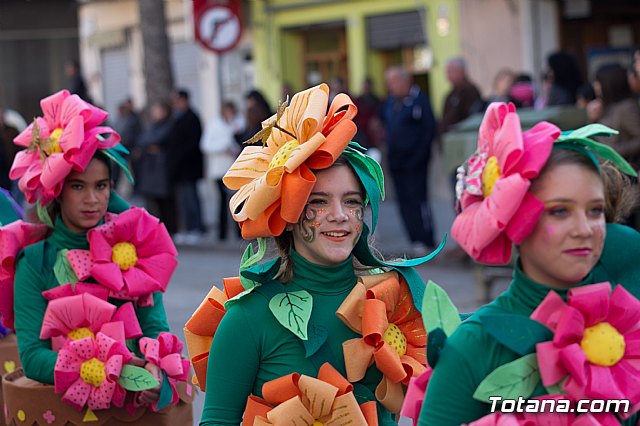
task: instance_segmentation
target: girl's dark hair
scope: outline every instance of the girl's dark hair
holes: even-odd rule
[[[293,263],[291,259],[291,250],[294,249],[293,232],[285,229],[282,234],[274,238],[277,251],[281,259],[280,269],[279,270],[275,277],[281,282],[285,284],[291,281],[293,277]],[[352,167],[344,156],[340,156],[330,168],[341,166],[349,167],[359,183],[361,192],[364,198],[365,194],[365,190]],[[354,257],[354,269],[370,269],[358,263],[357,262]],[[377,256],[382,259],[379,253],[372,247]]]
[[[540,181],[543,176],[557,166],[571,164],[579,166],[598,175],[603,182],[605,198],[605,217],[607,222],[612,223],[619,222],[628,217],[635,205],[637,196],[635,187],[628,176],[624,174],[614,165],[607,161],[599,163],[599,169],[591,158],[583,153],[569,149],[553,149],[547,162],[536,179],[532,181],[531,189],[533,190]]]
[[[625,99],[632,97],[632,92],[628,81],[626,69],[617,63],[610,63],[599,68],[596,73],[596,81],[600,82],[601,90],[601,95],[604,108],[605,107]]]

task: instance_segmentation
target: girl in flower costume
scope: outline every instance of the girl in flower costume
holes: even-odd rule
[[[452,236],[478,263],[505,264],[510,260],[513,243],[518,247],[519,255],[508,290],[460,324],[452,333],[427,327],[433,342],[428,345],[430,370],[422,382],[428,381],[418,425],[461,425],[481,419],[476,425],[505,424],[579,424],[600,425],[635,424],[640,401],[637,341],[640,322],[640,277],[637,260],[640,235],[631,228],[612,223],[626,204],[628,182],[619,171],[635,176],[635,171],[613,150],[592,140],[592,136],[606,136],[616,132],[601,125],[593,125],[563,133],[554,125],[544,122],[523,133],[513,105],[490,104],[480,128],[477,153],[459,170],[458,192],[461,212],[453,223]],[[493,395],[505,399],[544,399],[567,400],[570,405],[581,399],[629,399],[629,413],[544,413],[489,414]]]
[[[294,95],[289,106],[283,105],[275,116],[263,123],[263,129],[255,139],[264,138],[264,146],[247,146],[223,179],[229,188],[238,190],[230,202],[234,219],[240,224],[244,239],[258,238],[258,252],[249,246],[240,265],[240,278],[225,279],[224,292],[214,288],[186,325],[187,344],[200,388],[207,390],[201,424],[291,424],[293,418],[309,423],[332,424],[338,417],[359,425],[394,425],[402,401],[404,383],[424,371],[426,335],[414,300],[420,300],[425,285],[412,267],[433,257],[385,264],[371,253],[367,240],[369,229],[364,220],[364,206],[371,204],[372,229],[377,221],[379,202],[384,195],[382,173],[379,165],[351,140],[356,131],[352,119],[357,110],[347,95],[338,94],[327,110],[329,88],[323,84]],[[260,264],[266,248],[265,237],[274,237],[280,256]],[[356,259],[368,271],[358,276],[354,267]],[[383,274],[371,274],[372,267],[389,271]],[[337,403],[343,397],[352,403]],[[350,408],[347,413],[341,411],[347,404]]]
[[[170,334],[162,299],[162,294],[176,265],[176,251],[164,226],[142,209],[131,207],[111,191],[111,167],[114,162],[123,168],[129,177],[118,135],[108,127],[100,126],[107,114],[66,91],[62,91],[40,101],[44,114],[15,139],[14,143],[27,147],[16,156],[11,173],[30,202],[35,202],[39,219],[51,229],[42,242],[23,241],[24,250],[3,255],[3,272],[15,273],[10,288],[3,287],[3,299],[9,291],[14,293],[12,306],[3,306],[4,319],[14,320],[20,354],[25,376],[42,384],[54,384],[63,401],[79,412],[57,412],[51,407],[38,406],[24,411],[17,403],[7,403],[9,418],[41,424],[52,424],[54,418],[76,424],[86,421],[109,422],[111,415],[96,414],[93,410],[124,406],[126,390],[140,390],[132,401],[127,398],[129,421],[141,421],[139,406],[146,404],[157,410],[164,390],[170,393],[169,401],[178,403],[175,385],[178,380],[186,380],[189,362],[180,360],[181,344]],[[151,377],[146,387],[137,387],[123,381],[129,368],[128,364],[143,365]],[[175,370],[167,373],[165,356],[174,351],[171,363]],[[0,231],[0,237],[19,234],[4,226]],[[26,389],[11,385],[16,396]],[[61,400],[58,396],[48,400],[52,405]]]

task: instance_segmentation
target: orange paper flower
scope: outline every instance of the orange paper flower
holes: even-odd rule
[[[400,411],[403,399],[403,384],[408,384],[411,377],[418,376],[426,370],[426,342],[427,336],[420,312],[415,308],[408,285],[404,279],[395,272],[360,277],[358,283],[337,311],[337,315],[353,330],[361,334],[362,338],[352,339],[344,342],[343,346],[347,376],[350,382],[356,382],[363,378],[368,367],[375,362],[376,366],[383,374],[383,378],[376,389],[376,397],[389,411],[396,413]]]
[[[214,286],[186,324],[184,330],[188,352],[195,374],[193,378],[193,383],[197,385],[204,391],[206,390],[206,375],[209,352],[214,335],[222,319],[226,312],[224,305],[226,301],[240,293],[244,290],[239,278],[240,277],[224,278],[224,292]]]
[[[342,152],[356,132],[356,127],[352,120],[358,110],[346,94],[339,94],[334,98],[327,114],[329,88],[325,83],[294,95],[289,106],[284,111],[282,115],[278,114],[263,122],[263,132],[267,143],[263,146],[250,146],[246,147],[223,178],[225,185],[233,190],[239,190],[231,199],[230,206],[233,217],[241,225],[243,237],[247,239],[280,235],[288,223],[297,223],[316,180],[311,170],[328,168]]]
[[[354,426],[373,426],[378,424],[377,419],[376,403],[372,401],[359,405],[353,393],[353,385],[328,363],[324,363],[320,368],[317,379],[307,376],[294,373],[268,382],[263,385],[263,399],[255,396],[249,396],[242,426],[261,426],[272,425],[277,426],[299,424],[313,425],[320,424],[348,424]]]

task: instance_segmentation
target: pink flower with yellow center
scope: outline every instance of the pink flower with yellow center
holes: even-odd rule
[[[238,191],[229,202],[234,219],[241,224],[243,237],[247,239],[279,235],[283,232],[287,223],[297,223],[316,180],[311,170],[328,168],[343,151],[357,130],[352,120],[358,110],[346,94],[337,94],[328,109],[329,89],[325,83],[294,95],[282,115],[278,114],[263,122],[263,132],[267,143],[263,146],[249,146],[244,149],[224,177],[225,186]]]
[[[566,303],[552,290],[530,317],[544,324],[554,332],[553,340],[536,344],[536,352],[542,381],[545,386],[551,386],[563,380],[563,389],[575,399],[626,399],[630,401],[630,415],[640,409],[640,302],[621,286],[616,286],[612,293],[609,282],[569,289]]]
[[[376,390],[376,398],[390,411],[396,413],[400,411],[404,395],[402,384],[408,384],[411,377],[418,376],[426,370],[426,346],[427,336],[420,312],[415,308],[408,285],[403,277],[394,272],[382,274],[363,276],[342,304],[336,313],[348,327],[363,336],[343,342],[345,365],[349,381],[354,382],[361,380],[365,375],[367,369],[373,361],[384,376]]]
[[[55,198],[60,194],[64,180],[71,171],[84,171],[97,149],[105,149],[115,146],[120,140],[120,136],[110,127],[98,126],[106,120],[108,113],[84,101],[76,95],[71,95],[66,89],[41,100],[43,116],[38,118],[14,139],[14,143],[27,148],[16,155],[9,175],[11,179],[19,179],[19,186],[29,202],[34,203],[39,197],[43,205]]]
[[[158,291],[164,292],[177,265],[177,251],[164,225],[156,218],[141,208],[134,207],[118,215],[107,215],[104,224],[90,230],[87,234],[89,245],[89,251],[71,250],[67,256],[78,278],[83,280],[91,276],[111,291],[111,297],[137,300]]]
[[[54,371],[55,393],[63,393],[62,400],[74,407],[79,411],[86,405],[93,410],[108,409],[112,404],[118,407],[123,407],[126,392],[117,382],[124,364],[128,363],[132,358],[124,343],[115,340],[103,333],[98,332],[96,338],[88,337],[68,341],[59,352]]]
[[[143,335],[135,313],[132,303],[128,302],[118,308],[101,298],[89,293],[76,294],[52,299],[48,304],[43,319],[40,338],[44,340],[51,338],[53,351],[59,349],[68,339],[77,340],[87,337],[95,338],[96,334],[100,331],[118,341],[123,341],[127,338],[135,338]],[[101,287],[94,284],[88,284],[76,283],[75,289],[86,287]],[[60,292],[61,286],[54,289]],[[109,292],[104,291],[105,298]],[[71,288],[70,284],[63,287]]]
[[[542,203],[528,192],[531,180],[537,176],[549,157],[554,142],[560,134],[560,130],[550,123],[540,122],[528,131],[522,132],[519,118],[512,104],[492,103],[487,110],[479,130],[477,153],[467,162],[467,168],[459,170],[457,193],[462,210],[453,223],[452,236],[470,256],[479,262],[490,264],[505,264],[509,262],[513,243],[518,244],[532,231],[543,208]]]

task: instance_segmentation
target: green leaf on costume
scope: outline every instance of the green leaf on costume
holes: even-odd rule
[[[540,381],[540,377],[536,354],[534,353],[525,356],[503,365],[497,368],[482,381],[474,393],[474,399],[484,402],[491,403],[490,397],[498,396],[504,399],[516,399],[519,397],[527,398],[531,396],[537,385]]]
[[[122,170],[129,181],[134,185],[135,181],[129,169],[127,161],[122,154],[128,154],[128,150],[119,144],[114,147],[106,149],[101,150],[101,152],[116,164]],[[120,146],[123,149],[119,149]]]
[[[301,339],[308,340],[308,325],[312,310],[313,302],[313,298],[307,291],[301,290],[302,291],[287,292],[278,294],[271,298],[269,302],[269,308],[275,317],[284,327],[288,329]]]
[[[562,132],[561,136],[556,141],[563,141],[569,139],[586,138],[590,138],[596,136],[609,136],[614,135],[619,133],[618,131],[599,123],[594,123],[579,128],[574,130]]]
[[[447,337],[442,328],[436,328],[429,331],[427,335],[427,362],[431,368],[435,368],[439,359],[441,352],[445,345]]]
[[[446,336],[450,336],[461,323],[459,312],[449,297],[445,290],[429,279],[422,301],[422,312],[425,329],[429,332],[434,329],[441,328]]]
[[[159,397],[156,408],[159,411],[171,404],[173,397],[173,390],[168,380],[167,374],[163,370],[162,375],[162,385],[160,391]]]
[[[523,315],[507,314],[487,314],[485,315],[480,315],[479,318],[486,331],[503,345],[520,355],[526,355],[534,352],[536,344],[542,342],[551,340],[554,334],[545,326],[539,322]]]
[[[555,394],[564,394],[568,393],[563,389],[563,384],[565,380],[565,377],[558,382],[554,384],[549,386],[545,386],[545,388],[550,395]]]
[[[257,238],[258,249],[255,253],[251,242],[246,248],[242,256],[239,269],[242,271],[257,265],[264,257],[266,253],[267,244],[266,243],[266,238]],[[250,289],[256,286],[256,282],[244,277],[240,273],[240,281],[245,289]]]
[[[120,385],[125,389],[131,391],[141,391],[155,388],[160,385],[160,384],[153,374],[146,369],[128,364],[123,366],[123,367],[120,375],[117,380]]]
[[[67,258],[68,249],[63,249],[58,252],[55,263],[53,267],[53,271],[56,278],[60,286],[69,283],[73,284],[79,281],[77,276]]]
[[[51,218],[47,209],[47,206],[42,206],[39,201],[37,202],[36,203],[36,208],[37,216],[41,223],[45,225],[50,228],[53,228],[54,226],[53,222]]]

